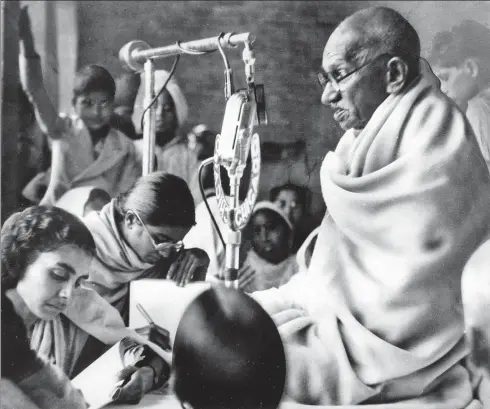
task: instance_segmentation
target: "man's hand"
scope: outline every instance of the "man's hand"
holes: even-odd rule
[[[113,399],[118,402],[122,402],[134,404],[138,403],[142,398],[153,386],[154,373],[153,369],[148,366],[138,368],[132,365],[124,368],[116,375],[116,382],[127,380],[124,384],[116,389]]]
[[[204,281],[210,261],[208,255],[204,250],[197,248],[192,248],[190,249],[185,249],[180,252],[177,258],[171,265],[167,274],[167,279],[170,279],[176,282],[178,286],[183,286],[192,281]]]

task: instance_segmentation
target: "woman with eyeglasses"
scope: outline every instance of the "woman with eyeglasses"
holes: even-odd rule
[[[154,172],[139,179],[127,193],[121,195],[103,207],[100,212],[93,212],[83,219],[96,241],[97,255],[90,269],[89,278],[85,284],[95,290],[113,305],[121,314],[126,323],[128,318],[129,282],[142,278],[161,278],[174,280],[178,285],[184,285],[191,281],[204,280],[209,262],[209,258],[203,250],[195,248],[184,250],[182,240],[195,223],[195,205],[189,188],[184,180],[177,176],[163,172]]]

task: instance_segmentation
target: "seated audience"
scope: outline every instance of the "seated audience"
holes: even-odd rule
[[[308,205],[310,201],[310,195],[311,193],[306,186],[300,186],[292,183],[288,183],[283,185],[275,187],[269,191],[269,200],[274,203],[287,215],[293,226],[294,230],[293,252],[296,252],[304,241],[312,229],[311,222],[308,217]]]
[[[186,136],[181,133],[188,116],[188,107],[186,99],[176,79],[172,77],[156,102],[155,141],[155,151],[156,161],[154,169],[174,174],[180,177],[188,184],[196,203],[201,201],[198,182],[198,173],[199,162],[196,153],[188,147]],[[141,126],[143,112],[146,107],[144,103],[144,73],[141,73],[141,82],[134,106],[133,119],[137,133],[142,137],[143,130]],[[156,70],[154,77],[155,96],[167,80],[170,73],[164,70]],[[140,156],[143,156],[143,139],[135,140],[135,145]]]
[[[194,299],[186,309],[178,325],[174,342],[171,383],[177,397],[181,402],[183,409],[238,409],[253,408],[274,409],[278,407],[283,393],[286,373],[286,366],[283,345],[277,329],[271,318],[254,300],[240,292],[220,286],[216,286],[207,290]]]
[[[460,106],[465,113],[472,127],[488,168],[490,169],[490,29],[484,25],[472,20],[466,20],[448,31],[438,33],[434,38],[430,58],[431,64],[434,71],[441,81],[441,89]]]
[[[113,344],[124,337],[133,335],[133,331],[126,329],[119,315],[112,307],[93,291],[80,287],[80,283],[89,271],[89,266],[95,254],[95,245],[92,235],[79,218],[57,207],[34,206],[13,215],[5,222],[1,232],[2,249],[1,253],[2,315],[2,376],[12,381],[30,398],[42,408],[86,408],[82,395],[72,387],[67,377],[71,375],[87,338],[90,334],[107,343]],[[167,367],[161,358],[153,354],[141,368],[134,368],[123,395],[130,401],[141,398],[144,393],[154,387],[155,374],[168,373]]]
[[[292,253],[293,227],[286,215],[272,202],[262,201],[255,205],[252,216],[246,229],[250,230],[251,248],[248,253],[243,265],[238,274],[239,288],[246,292],[251,292],[280,286],[288,282],[291,277],[299,271],[295,256]]]
[[[111,198],[107,192],[101,189],[88,186],[68,190],[56,203],[55,205],[74,214],[80,218],[84,217],[89,213],[93,211],[100,211],[105,205],[111,201]]]
[[[54,204],[59,197],[70,188],[90,185],[106,190],[112,197],[127,191],[141,173],[141,166],[133,142],[123,134],[109,126],[113,111],[113,102],[115,91],[115,81],[107,70],[97,65],[84,66],[77,74],[73,92],[73,107],[75,112],[74,116],[58,115],[53,106],[44,85],[39,57],[35,50],[28,14],[25,8],[21,12],[20,26],[21,52],[19,60],[21,82],[26,93],[35,107],[36,115],[41,130],[51,139],[52,161],[50,172],[38,174],[24,190],[24,196],[31,201],[46,204]],[[36,195],[48,186],[42,199]]]
[[[118,309],[126,323],[128,318],[129,297],[128,297],[129,282],[141,278],[165,278],[173,280],[181,286],[191,281],[204,280],[210,259],[203,250],[196,248],[184,249],[182,240],[195,223],[195,211],[193,198],[186,183],[180,177],[164,172],[154,172],[139,179],[127,193],[121,195],[103,207],[101,211],[88,214],[84,219],[95,240],[97,252],[89,273],[89,277],[84,284],[92,288]]]
[[[370,7],[356,12],[340,23],[330,36],[323,51],[322,70],[317,76],[322,89],[321,102],[333,108],[333,116],[345,131],[334,151],[326,154],[321,170],[322,193],[328,210],[322,222],[308,271],[298,273],[284,286],[254,293],[253,297],[276,319],[285,315],[290,318],[278,322],[285,347],[287,364],[286,399],[310,405],[370,405],[381,408],[462,408],[479,407],[465,360],[469,353],[465,330],[461,290],[462,272],[469,258],[490,232],[490,176],[468,121],[461,111],[440,89],[440,82],[420,55],[419,37],[412,25],[396,11],[385,7]]]

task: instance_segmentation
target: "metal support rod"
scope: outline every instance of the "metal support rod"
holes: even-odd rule
[[[146,175],[154,171],[155,141],[155,126],[156,102],[149,108],[145,114],[143,128],[143,157],[142,162],[143,165],[142,174]],[[145,91],[144,106],[145,108],[149,106],[155,95],[154,84],[154,75],[155,69],[153,60],[149,59],[144,63],[145,79],[144,87]]]
[[[238,289],[238,280],[239,260],[241,240],[241,233],[239,232],[230,232],[226,245],[225,260],[225,264],[226,268],[225,273],[225,285],[226,287]],[[239,208],[240,204],[239,197],[239,190],[240,178],[236,171],[234,174],[230,176],[230,194],[232,202],[232,206],[235,211]]]
[[[176,44],[143,50],[133,50],[130,55],[130,58],[137,63],[143,63],[148,59],[157,59],[169,57],[186,53],[180,48],[200,52],[213,51],[218,49],[218,36],[181,43],[180,47]],[[220,43],[223,48],[234,48],[245,43],[252,44],[255,40],[251,33],[243,33],[237,34],[231,33],[227,33],[220,38]]]

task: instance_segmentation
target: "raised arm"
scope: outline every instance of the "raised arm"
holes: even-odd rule
[[[36,51],[29,17],[27,7],[23,7],[20,14],[19,25],[20,48],[19,63],[20,79],[24,90],[28,96],[35,109],[36,118],[40,127],[43,132],[53,139],[61,139],[63,132],[63,123],[59,118],[58,114],[50,100],[44,84],[39,54]]]

